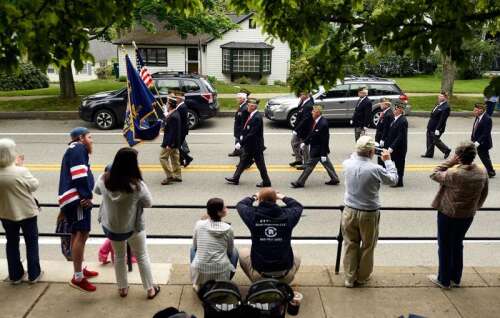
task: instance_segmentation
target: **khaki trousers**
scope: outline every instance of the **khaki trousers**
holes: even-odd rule
[[[181,175],[180,158],[179,149],[173,148],[162,148],[160,155],[160,162],[162,167],[166,174],[167,178],[177,178],[181,179]]]
[[[365,212],[347,207],[346,206],[342,214],[341,225],[342,233],[344,241],[344,253],[343,260],[345,280],[351,283],[358,281],[366,281],[373,271],[374,257],[374,250],[378,239],[380,211],[370,212]]]
[[[265,278],[260,273],[253,269],[251,261],[250,252],[251,252],[249,248],[244,248],[239,251],[239,259],[240,265],[242,269],[251,282],[255,282]],[[277,279],[281,282],[289,284],[293,281],[295,276],[297,272],[300,267],[301,261],[300,257],[294,252],[294,263],[292,267],[288,272],[287,275],[280,279]]]

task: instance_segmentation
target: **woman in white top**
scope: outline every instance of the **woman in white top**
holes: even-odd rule
[[[99,221],[102,225],[104,233],[111,241],[115,255],[115,271],[120,297],[126,297],[128,293],[128,288],[126,258],[127,242],[130,246],[132,253],[136,256],[143,286],[147,291],[148,299],[153,299],[160,291],[159,286],[153,284],[150,261],[146,245],[146,235],[144,229],[143,209],[152,206],[152,195],[143,181],[141,172],[139,168],[136,150],[127,147],[120,149],[116,155],[111,168],[100,177],[94,189],[95,193],[104,197],[99,212]]]
[[[14,141],[10,139],[0,139],[0,219],[6,234],[6,250],[9,278],[12,284],[19,284],[26,277],[26,273],[21,262],[19,248],[20,230],[22,229],[26,247],[28,274],[28,279],[30,283],[35,283],[40,280],[43,273],[40,268],[39,258],[38,237],[37,217],[39,212],[36,201],[32,193],[39,187],[39,182],[30,172],[27,168],[23,167],[24,156],[16,156],[16,145]]]

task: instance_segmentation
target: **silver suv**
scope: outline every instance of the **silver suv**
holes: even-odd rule
[[[372,126],[375,127],[379,119],[380,108],[377,104],[380,98],[385,97],[390,99],[393,104],[397,101],[402,102],[406,104],[406,114],[411,113],[411,107],[408,103],[408,98],[397,85],[394,81],[388,79],[373,77],[346,77],[343,81],[326,92],[321,88],[313,94],[315,104],[323,106],[323,116],[329,120],[350,120],[353,114],[358,98],[357,92],[359,87],[367,87],[369,92],[368,96],[373,101],[373,115]],[[298,102],[298,98],[293,95],[287,95],[273,98],[268,100],[265,109],[265,116],[269,119],[275,121],[287,122],[290,127],[294,127],[296,119]]]

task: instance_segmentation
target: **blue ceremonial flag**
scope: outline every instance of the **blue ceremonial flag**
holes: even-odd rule
[[[124,127],[123,134],[129,145],[133,146],[144,140],[152,140],[158,137],[161,127],[162,122],[157,115],[154,107],[156,102],[155,98],[151,92],[147,87],[132,64],[127,54],[126,57],[127,74],[128,84],[128,101]]]

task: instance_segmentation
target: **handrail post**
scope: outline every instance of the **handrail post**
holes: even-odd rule
[[[340,220],[339,229],[337,237],[337,242],[338,242],[336,259],[335,266],[335,274],[337,275],[339,274],[341,257],[342,253],[343,238],[342,231],[342,225],[341,227],[342,221],[342,215],[344,208],[344,206],[341,206],[340,209]]]

